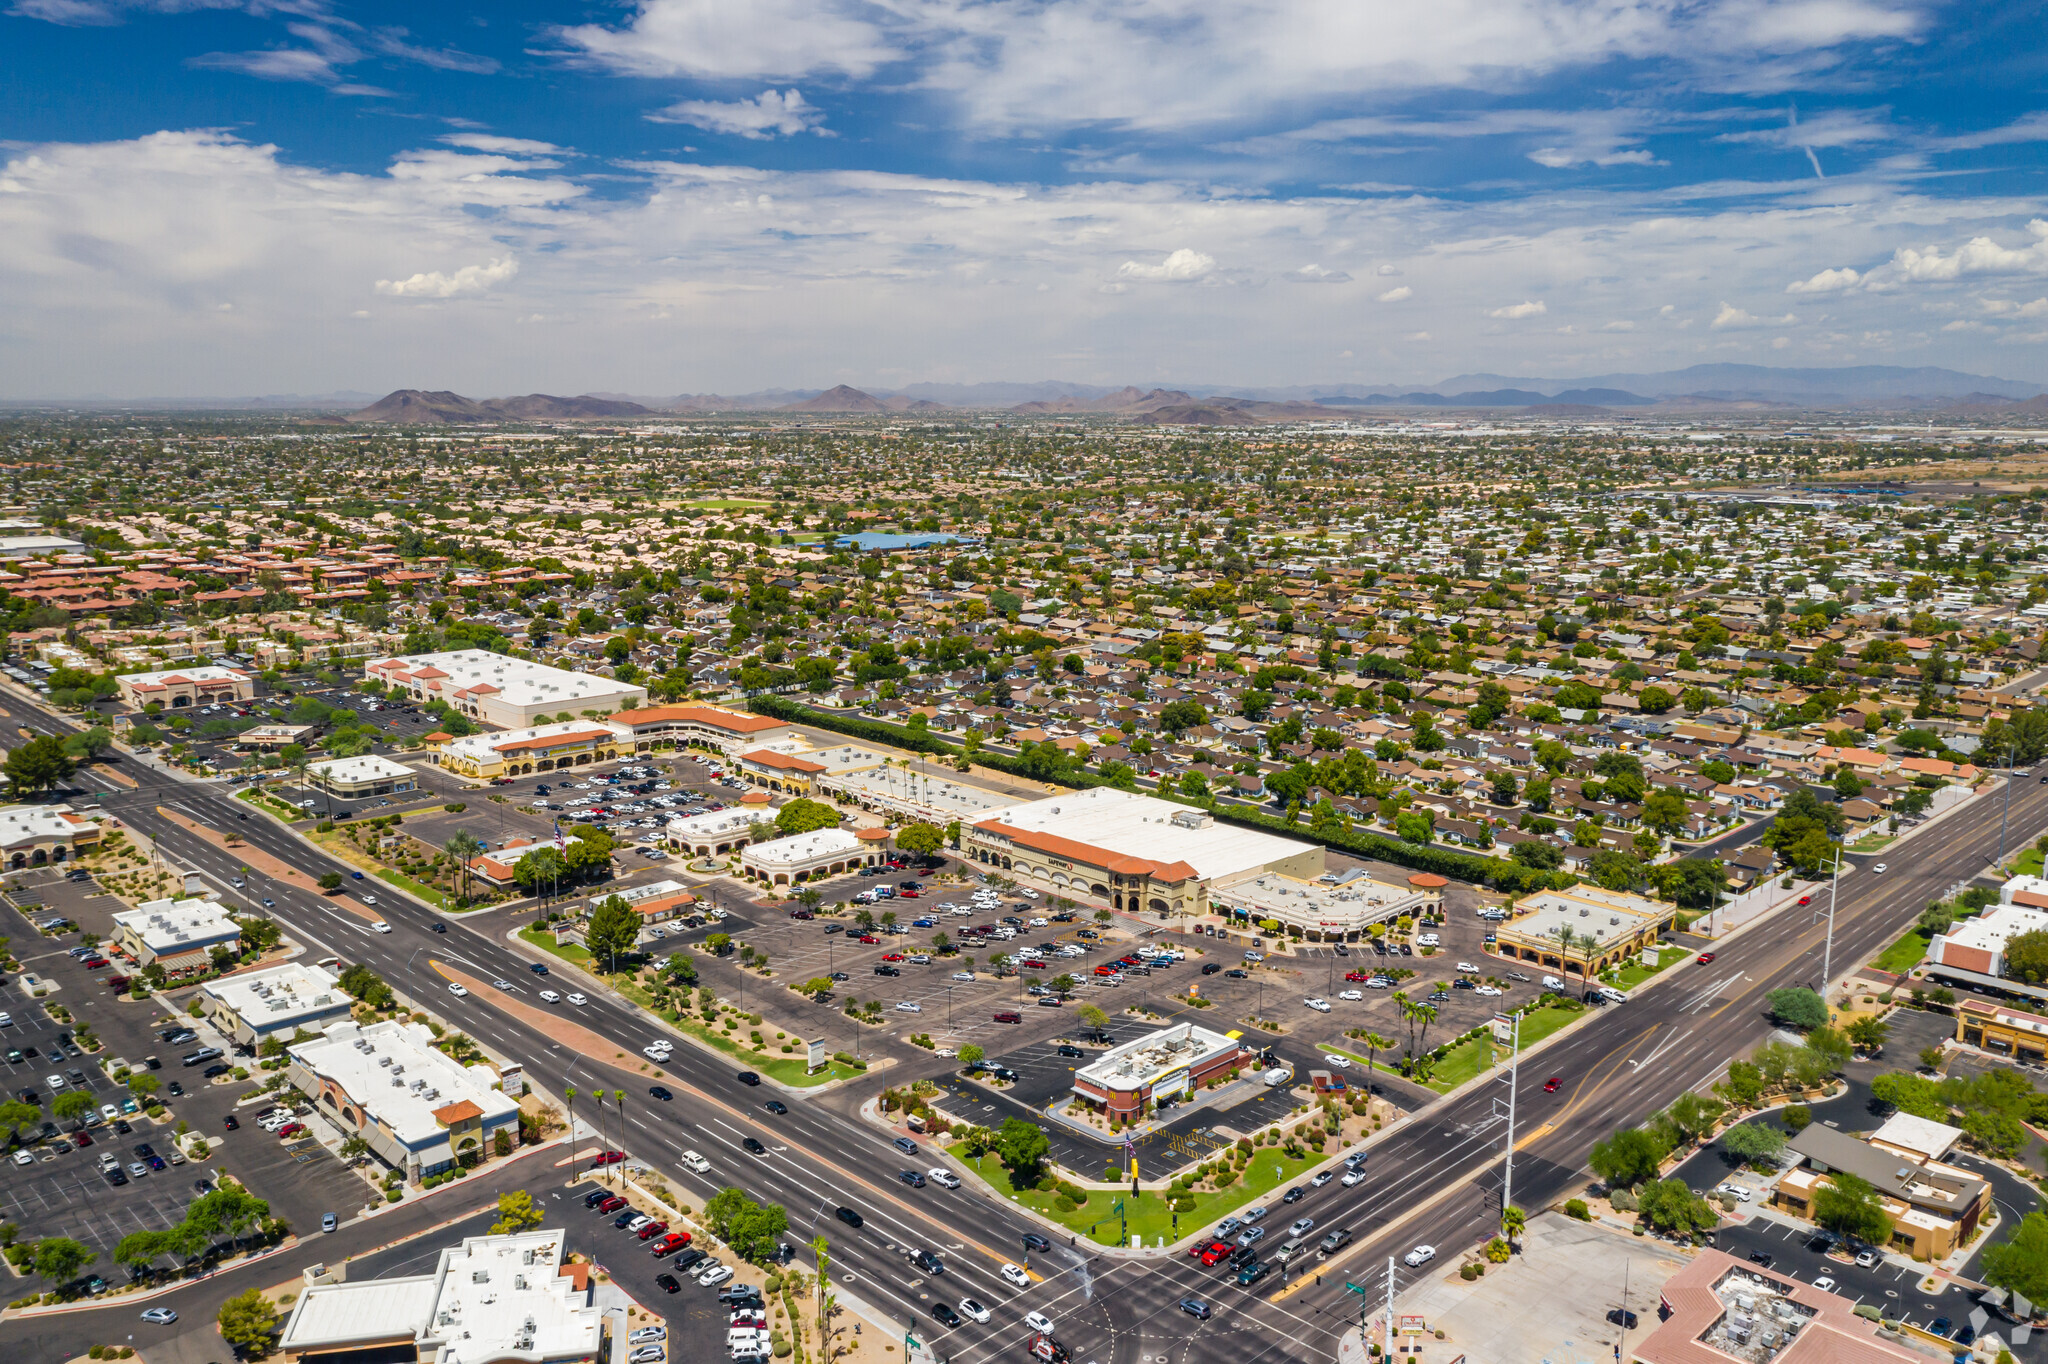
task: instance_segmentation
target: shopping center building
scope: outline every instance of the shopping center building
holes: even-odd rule
[[[478,648],[376,659],[366,665],[365,677],[424,705],[438,699],[469,718],[503,729],[523,729],[554,719],[583,717],[587,711],[607,716],[616,711],[644,706],[648,695],[643,687],[596,675],[574,672]]]
[[[1270,872],[1308,882],[1324,873],[1323,847],[1219,822],[1211,812],[1104,786],[1016,805],[962,828],[962,857],[1030,885],[1077,897],[1091,897],[1120,910],[1175,916],[1205,914],[1211,909],[1211,893]]]
[[[1252,1063],[1258,1053],[1250,1046],[1232,1037],[1189,1023],[1180,1023],[1114,1047],[1075,1072],[1072,1091],[1079,1100],[1111,1117],[1125,1120],[1141,1116],[1148,1104],[1163,1105],[1195,1091],[1211,1081],[1233,1078],[1239,1069]]]

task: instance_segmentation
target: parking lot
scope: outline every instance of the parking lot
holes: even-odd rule
[[[140,1068],[152,1055],[160,1059],[158,1098],[168,1107],[161,1123],[137,1112],[78,1134],[61,1122],[53,1139],[31,1132],[26,1166],[13,1155],[0,1167],[0,1220],[15,1222],[24,1237],[69,1235],[100,1252],[99,1272],[107,1273],[112,1247],[132,1231],[175,1226],[202,1184],[223,1169],[230,1171],[292,1226],[305,1232],[328,1210],[347,1216],[365,1200],[365,1184],[317,1143],[282,1143],[250,1122],[231,1132],[222,1121],[254,1083],[205,1079],[201,1067],[183,1067],[179,1057],[203,1045],[223,1045],[205,1026],[173,1014],[187,997],[184,991],[139,1002],[117,995],[101,983],[110,968],[87,969],[65,950],[79,941],[75,932],[50,939],[39,934],[19,909],[0,912],[25,973],[54,988],[45,1000],[34,1000],[19,976],[0,987],[0,1007],[12,1020],[0,1028],[0,1058],[9,1098],[31,1089],[47,1114],[53,1101],[48,1076],[64,1078],[63,1092],[84,1089],[100,1104],[133,1103],[129,1089],[107,1077],[105,1063],[119,1057]],[[11,897],[37,898],[103,934],[119,902],[92,886],[45,873],[10,878]],[[213,1153],[204,1161],[171,1164],[171,1132],[180,1118],[208,1140]],[[66,1044],[77,1024],[87,1024],[103,1043],[96,1055]],[[114,1186],[98,1171],[102,1155],[118,1156],[130,1182]],[[187,1024],[200,1033],[191,1043],[166,1043],[162,1031]],[[61,1003],[73,1013],[75,1024],[52,1021],[44,1003]],[[148,1143],[165,1167],[157,1170],[134,1147]]]

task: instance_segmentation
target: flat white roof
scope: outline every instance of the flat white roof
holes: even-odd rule
[[[112,917],[117,929],[131,929],[152,953],[174,955],[211,944],[239,938],[239,927],[218,902],[194,898],[169,898],[143,903],[135,910],[116,913]]]
[[[988,820],[977,821],[976,826],[999,834],[1006,827],[1060,837],[1120,855],[1138,857],[1164,864],[1183,862],[1194,868],[1199,877],[1210,881],[1258,872],[1271,864],[1314,849],[1316,845],[1217,822],[1193,824],[1205,812],[1168,801],[1104,786],[1012,806]]]
[[[774,811],[766,807],[741,806],[692,816],[680,816],[669,819],[666,827],[670,836],[681,839],[710,838],[744,833],[756,821],[774,822]]]
[[[66,818],[72,811],[68,805],[59,804],[47,806],[13,805],[0,808],[0,848],[9,848],[21,844],[58,839],[69,841],[83,827],[90,827],[90,821],[82,823],[77,818]]]
[[[447,700],[457,693],[481,687],[493,687],[497,698],[511,705],[581,709],[580,702],[646,696],[645,688],[613,679],[559,668],[480,649],[471,649],[377,659],[369,663],[367,671],[392,680],[405,681],[394,676],[394,667],[415,675],[424,669],[435,669],[447,676],[437,679],[438,689],[428,688]]]
[[[1945,943],[2000,954],[2011,937],[2024,933],[2048,928],[2048,911],[2010,904],[2003,904],[1991,908],[1981,915],[1956,922],[1940,939]]]
[[[793,864],[859,850],[862,845],[854,834],[844,829],[830,828],[793,835],[756,844],[745,850],[745,859],[766,865]]]
[[[1128,1091],[1139,1089],[1165,1076],[1203,1062],[1223,1051],[1237,1049],[1241,1044],[1219,1033],[1192,1023],[1180,1023],[1114,1047],[1092,1063],[1076,1071],[1075,1078],[1109,1090]]]
[[[1903,1112],[1896,1112],[1867,1140],[1885,1143],[1920,1154],[1926,1159],[1937,1160],[1947,1153],[1964,1134],[1960,1128]]]
[[[562,1268],[564,1233],[558,1229],[507,1234],[470,1237],[441,1251],[436,1268],[429,1274],[315,1286],[306,1290],[292,1310],[280,1343],[283,1351],[294,1353],[411,1336],[421,1359],[450,1364],[513,1359],[538,1361],[596,1357],[604,1309],[588,1304],[589,1289],[579,1289]]]
[[[308,1071],[334,1082],[380,1119],[404,1145],[413,1150],[429,1148],[448,1131],[434,1116],[435,1111],[466,1100],[476,1104],[487,1127],[503,1120],[516,1111],[516,1102],[494,1087],[498,1076],[486,1066],[465,1068],[431,1046],[433,1034],[423,1025],[395,1021],[365,1026],[347,1022],[332,1025],[324,1038],[291,1046],[288,1053]]]
[[[338,986],[337,977],[322,966],[289,962],[264,970],[231,976],[204,984],[201,989],[259,1030],[273,1030],[350,1004],[349,998]]]
[[[364,754],[354,757],[328,760],[307,765],[309,772],[334,781],[357,782],[417,776],[413,769],[377,754]]]
[[[148,672],[118,674],[117,680],[137,686],[161,684],[172,679],[191,681],[234,681],[241,682],[250,680],[249,674],[237,669],[213,665],[184,667]]]
[[[615,740],[623,737],[618,729],[590,719],[581,719],[565,722],[555,722],[513,730],[479,733],[456,738],[445,746],[447,751],[458,753],[478,762],[488,762],[496,759],[500,751],[527,740],[542,738],[552,739],[567,735],[587,735],[599,741]]]

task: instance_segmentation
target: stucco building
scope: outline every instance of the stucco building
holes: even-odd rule
[[[464,716],[503,729],[529,728],[553,719],[582,717],[591,710],[604,717],[618,710],[643,707],[648,696],[644,687],[596,675],[570,671],[485,650],[471,649],[374,659],[365,666],[365,677],[423,704],[439,699]]]

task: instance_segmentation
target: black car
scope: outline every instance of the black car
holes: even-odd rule
[[[587,1194],[584,1202],[587,1209],[594,1208],[612,1196],[609,1189],[598,1189]]]
[[[672,1263],[674,1269],[681,1272],[689,1272],[691,1268],[707,1258],[706,1252],[693,1248],[682,1251]]]
[[[669,1294],[680,1292],[681,1282],[672,1274],[665,1272],[656,1275],[655,1284]]]
[[[550,974],[548,966],[543,963],[536,962],[530,964],[529,968],[532,973],[542,976],[546,976]]]
[[[1057,1049],[1057,1055],[1066,1058],[1081,1058],[1085,1056],[1085,1052],[1081,1048],[1068,1044],[1061,1044]]]
[[[238,1118],[232,1114],[224,1115],[223,1123],[225,1129],[231,1131],[239,1129],[240,1125]]]
[[[892,965],[884,964],[879,964],[874,967],[874,974],[878,976],[891,977],[897,977],[901,975],[901,971]]]
[[[614,1228],[623,1230],[631,1221],[642,1215],[636,1210],[630,1208],[616,1216],[613,1222]]]
[[[861,1214],[852,1208],[842,1206],[837,1208],[835,1214],[838,1219],[850,1227],[858,1229],[864,1225],[864,1219]]]
[[[912,1257],[914,1263],[926,1272],[932,1274],[943,1274],[945,1269],[943,1262],[940,1258],[928,1250],[919,1249]]]
[[[664,1102],[672,1100],[673,1096],[671,1092],[664,1087],[658,1085],[649,1087],[649,1094],[653,1097]]]
[[[206,1068],[202,1073],[203,1077],[210,1079],[229,1074],[233,1068],[225,1064],[216,1064]]]
[[[180,1081],[172,1080],[166,1087],[169,1094],[174,1097],[183,1096],[185,1092]]]
[[[1636,1328],[1638,1323],[1637,1314],[1633,1311],[1622,1308],[1615,1308],[1608,1311],[1605,1318],[1611,1323],[1621,1326],[1625,1329],[1632,1330]]]
[[[1242,969],[1234,968],[1223,973],[1229,978],[1248,979],[1248,972]]]
[[[772,1099],[765,1102],[765,1108],[772,1113],[779,1115],[786,1115],[788,1110],[785,1104],[780,1100]]]
[[[1300,1201],[1305,1195],[1305,1190],[1298,1186],[1287,1190],[1282,1199],[1283,1204],[1290,1204]]]
[[[962,1319],[958,1313],[948,1304],[942,1302],[935,1305],[932,1310],[932,1314],[935,1320],[950,1328],[961,1326]]]
[[[1752,1262],[1765,1269],[1770,1269],[1774,1263],[1774,1256],[1764,1251],[1754,1251],[1747,1257]]]
[[[761,1082],[757,1073],[750,1071],[741,1071],[736,1074],[736,1079],[741,1083],[751,1086],[758,1086]]]
[[[921,1188],[926,1186],[927,1180],[925,1175],[915,1170],[904,1170],[899,1172],[899,1180],[914,1188]]]
[[[128,1176],[117,1167],[106,1172],[106,1177],[110,1185],[117,1187],[125,1185],[130,1182]]]
[[[446,924],[436,921],[431,926],[432,931],[436,933],[444,934],[448,932]]]
[[[1201,968],[1201,974],[1205,975],[1212,975],[1224,970],[1220,963],[1205,963]]]
[[[765,1147],[755,1138],[748,1136],[743,1138],[742,1145],[750,1154],[761,1156],[766,1154]]]

